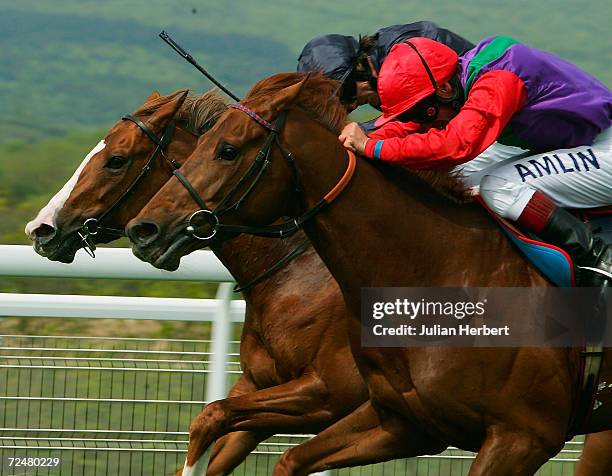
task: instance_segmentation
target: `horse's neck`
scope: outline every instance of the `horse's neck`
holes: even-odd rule
[[[170,158],[175,160],[180,164],[184,163],[194,150],[195,150],[199,137],[185,130],[181,127],[177,126],[175,130],[172,138],[168,146],[168,154]]]
[[[483,211],[476,205],[456,205],[441,197],[415,178],[400,183],[385,172],[365,159],[358,159],[357,170],[350,184],[328,210],[316,216],[305,229],[313,244],[340,285],[347,299],[357,303],[361,287],[372,286],[530,286],[534,276],[527,265]],[[320,199],[337,181],[346,167],[346,155],[335,138],[331,137],[328,141],[317,142],[316,148],[305,143],[296,155],[306,201],[310,206]]]
[[[284,257],[296,248],[307,237],[300,232],[291,237],[283,240],[257,237],[249,235],[240,235],[232,239],[211,247],[215,254],[235,278],[239,286],[244,286],[268,270]],[[257,299],[260,293],[250,293],[249,299]]]

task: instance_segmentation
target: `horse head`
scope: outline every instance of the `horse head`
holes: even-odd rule
[[[154,92],[134,114],[125,116],[114,125],[106,135],[84,159],[71,178],[27,226],[25,231],[38,253],[52,260],[72,262],[78,249],[84,247],[94,250],[96,243],[107,243],[122,236],[125,225],[172,175],[172,171],[195,147],[199,133],[208,128],[227,106],[215,93],[208,93],[200,97],[187,97],[187,90],[181,90],[166,96]]]
[[[346,155],[336,137],[346,119],[346,112],[334,94],[338,84],[320,75],[308,75],[293,73],[281,73],[261,81],[254,86],[240,105],[231,106],[210,131],[203,135],[196,149],[179,171],[185,180],[174,180],[167,183],[126,227],[136,255],[163,269],[176,269],[183,255],[193,248],[196,237],[215,238],[230,225],[258,226],[270,224],[283,217],[296,215],[309,204],[302,203],[299,191],[299,173],[293,162],[292,153],[309,149],[308,154],[320,147],[320,141],[314,138],[325,132],[335,152]],[[226,229],[224,239],[239,233],[241,228]],[[214,225],[220,220],[224,223],[220,228]],[[198,213],[198,208],[207,212]]]

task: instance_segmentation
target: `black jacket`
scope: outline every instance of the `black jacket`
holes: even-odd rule
[[[318,36],[307,43],[299,56],[297,70],[301,72],[310,71],[321,71],[328,76],[338,80],[352,67],[359,50],[358,42],[354,37],[335,34]],[[460,54],[476,46],[460,36],[429,21],[421,21],[402,25],[395,25],[380,29],[372,35],[375,43],[371,54],[375,68],[378,72],[383,62],[393,45],[397,43],[413,37],[426,37],[445,44]]]
[[[338,80],[343,79],[344,74],[352,67],[354,58],[357,56],[359,45],[357,40],[351,36],[347,36],[336,34],[330,34],[317,37],[308,42],[303,49],[298,59],[297,72],[321,71],[328,77]]]
[[[422,21],[408,24],[391,26],[378,30],[373,36],[375,44],[371,53],[374,68],[379,72],[384,60],[393,46],[398,43],[410,38],[417,37],[424,37],[435,40],[448,46],[460,55],[466,51],[475,47],[474,44],[460,36],[429,21]]]

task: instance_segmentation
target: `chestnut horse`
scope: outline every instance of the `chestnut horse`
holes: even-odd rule
[[[550,285],[522,257],[479,204],[459,205],[442,197],[416,176],[399,169],[360,159],[349,185],[338,195],[339,178],[347,175],[347,153],[336,138],[346,120],[342,105],[332,96],[337,84],[322,77],[283,73],[256,83],[244,101],[244,108],[227,111],[201,141],[181,170],[199,197],[214,213],[207,212],[215,230],[224,229],[213,222],[220,217],[226,230],[239,225],[260,228],[288,215],[301,225],[340,286],[350,313],[347,325],[352,351],[370,393],[370,401],[313,439],[285,453],[275,470],[276,475],[301,475],[320,470],[441,452],[449,445],[478,452],[469,475],[531,475],[562,448],[570,428],[581,372],[580,348],[365,348],[360,345],[360,293],[362,287],[427,286],[521,287]],[[145,249],[151,254],[177,255],[190,239],[189,217],[197,207],[193,197],[179,181],[169,181],[126,228],[136,250]],[[609,395],[585,431],[612,429],[612,403]],[[338,197],[318,214],[306,213],[328,196]],[[514,303],[516,312],[539,312],[529,303]],[[240,206],[226,206],[236,199]]]
[[[574,476],[600,476],[612,474],[612,431],[604,431],[606,432],[595,433],[587,435],[582,454],[575,470]]]
[[[233,431],[214,445],[208,475],[229,474],[261,441],[276,433],[316,433],[352,411],[367,398],[367,392],[351,355],[345,329],[345,307],[338,287],[313,249],[309,248],[285,267],[244,292],[246,315],[241,339],[240,356],[243,374],[229,392],[229,398],[208,405],[191,425],[191,442],[231,426]],[[184,90],[164,97],[155,92],[134,115],[159,138],[171,123],[177,127],[167,145],[166,160],[160,155],[146,175],[121,202],[117,201],[139,175],[154,152],[155,142],[131,120],[118,121],[73,177],[26,228],[38,252],[52,260],[71,262],[82,241],[78,234],[85,220],[102,216],[116,203],[89,239],[106,243],[118,237],[112,230],[121,229],[172,175],[174,161],[182,163],[195,148],[198,136],[210,126],[227,107],[215,94],[187,98]],[[267,270],[304,240],[302,233],[285,241],[243,236],[221,243],[211,243],[213,250],[242,286]],[[189,454],[193,458],[200,459],[199,446]],[[207,244],[196,242],[192,249]]]

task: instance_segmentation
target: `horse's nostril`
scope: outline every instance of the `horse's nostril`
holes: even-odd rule
[[[56,234],[56,230],[53,226],[46,224],[41,224],[33,231],[34,239],[41,244],[45,244],[52,240]]]
[[[160,232],[158,227],[155,223],[149,222],[143,222],[132,225],[128,229],[128,235],[131,240],[135,243],[142,245],[150,243],[158,237]]]

